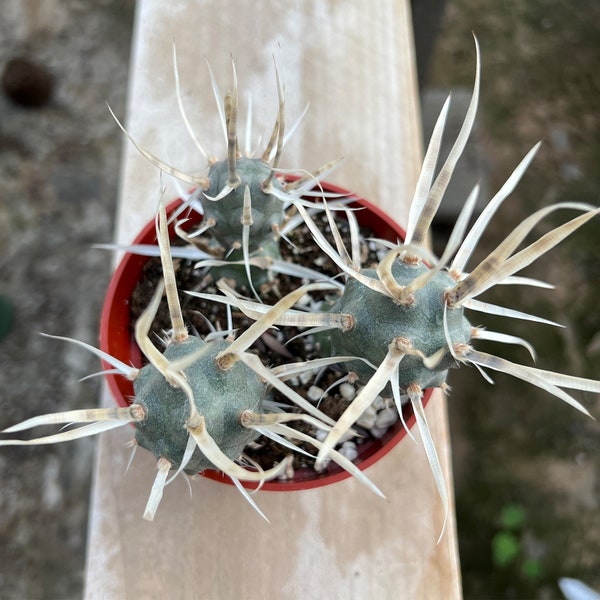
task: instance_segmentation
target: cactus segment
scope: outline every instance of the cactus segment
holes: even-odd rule
[[[223,247],[228,248],[242,246],[242,218],[244,211],[244,194],[247,187],[251,200],[251,234],[248,249],[251,254],[274,239],[274,228],[283,224],[285,214],[283,203],[274,195],[263,190],[263,183],[271,174],[272,168],[261,159],[241,157],[237,159],[237,174],[240,180],[235,187],[228,187],[229,167],[227,160],[217,162],[210,167],[208,177],[210,184],[201,199],[205,217],[214,220],[215,224],[211,232]],[[282,191],[284,187],[277,178],[271,184]],[[222,190],[228,190],[226,194],[221,196]]]
[[[471,327],[461,307],[449,311],[447,316],[449,339],[447,341],[444,328],[445,291],[455,283],[446,272],[438,272],[426,286],[414,292],[412,303],[408,305],[401,305],[391,298],[370,289],[354,279],[350,279],[342,296],[332,308],[333,312],[352,315],[353,328],[345,331],[335,329],[331,331],[332,352],[338,355],[352,355],[364,358],[377,365],[384,359],[389,345],[394,338],[401,337],[408,339],[419,354],[405,357],[398,368],[400,389],[406,390],[409,385],[416,384],[424,388],[440,386],[446,379],[448,369],[456,364],[448,348],[449,344],[466,344],[470,341]],[[397,261],[392,265],[392,273],[397,283],[402,286],[408,285],[417,277],[429,269],[421,263],[412,265]],[[351,367],[366,383],[374,371],[363,361],[352,362]],[[440,351],[444,351],[436,365],[426,366],[422,357],[438,356]],[[363,269],[362,274],[372,278],[377,276],[373,269]]]
[[[256,437],[253,431],[240,425],[240,416],[244,410],[259,410],[266,395],[266,388],[256,373],[238,361],[224,376],[215,359],[231,343],[224,340],[205,343],[198,338],[190,337],[182,343],[168,345],[163,355],[170,362],[194,354],[196,358],[183,372],[192,391],[196,409],[205,419],[207,430],[224,453],[233,460],[238,459],[246,445]],[[134,383],[137,403],[144,407],[147,415],[146,419],[136,424],[136,439],[139,445],[149,450],[158,458],[165,457],[176,467],[180,466],[188,438],[186,425],[190,416],[190,405],[184,391],[170,385],[159,371],[149,363],[143,368]],[[186,473],[193,474],[215,466],[197,449],[185,469]]]
[[[246,131],[245,156],[240,154],[237,126],[238,120],[238,92],[235,65],[232,60],[233,85],[222,101],[215,78],[208,64],[208,69],[222,124],[227,148],[227,157],[219,161],[208,154],[193,131],[183,105],[176,51],[173,47],[173,60],[176,97],[180,114],[195,145],[208,163],[207,177],[189,175],[166,163],[136,142],[108,107],[114,119],[140,154],[161,170],[177,179],[194,185],[197,189],[190,194],[184,194],[188,199],[185,204],[204,215],[203,229],[213,237],[211,252],[215,251],[214,244],[220,245],[221,257],[218,252],[212,256],[234,263],[232,268],[215,269],[214,280],[218,279],[225,273],[241,287],[249,288],[256,298],[260,299],[257,289],[272,277],[267,270],[272,261],[282,261],[278,243],[280,238],[287,240],[283,231],[289,218],[288,209],[295,204],[302,203],[314,209],[315,205],[301,198],[306,186],[313,186],[340,162],[334,160],[313,173],[301,170],[303,177],[297,182],[286,182],[276,173],[287,138],[285,134],[285,98],[276,63],[275,72],[279,106],[273,130],[260,158],[255,158],[250,150],[252,108],[249,104]],[[185,234],[181,236],[188,244],[191,237]],[[240,259],[242,268],[237,264]]]

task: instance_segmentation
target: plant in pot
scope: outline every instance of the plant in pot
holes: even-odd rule
[[[130,422],[136,426],[136,443],[152,451],[158,459],[158,472],[144,515],[151,520],[156,512],[169,471],[193,473],[212,467],[227,475],[254,505],[239,481],[264,481],[284,475],[287,483],[270,489],[296,489],[338,481],[347,473],[357,477],[381,495],[351,459],[365,467],[388,451],[405,433],[402,425],[386,431],[393,424],[386,407],[387,426],[379,418],[377,436],[368,440],[360,439],[360,449],[347,446],[330,456],[342,469],[328,466],[317,472],[306,468],[294,469],[288,456],[283,456],[276,466],[265,468],[250,456],[242,456],[251,471],[235,463],[246,447],[254,443],[258,433],[280,444],[288,455],[290,450],[308,454],[294,440],[320,448],[319,431],[323,437],[336,421],[285,383],[287,379],[313,378],[315,370],[353,358],[349,356],[320,356],[308,361],[297,360],[270,370],[248,348],[274,324],[289,321],[304,329],[314,320],[307,311],[282,317],[282,313],[312,292],[336,291],[344,286],[327,274],[281,259],[277,237],[283,238],[295,227],[289,206],[323,210],[311,200],[311,189],[334,163],[302,178],[275,176],[276,166],[284,142],[284,108],[282,92],[275,127],[261,158],[239,157],[237,137],[237,89],[225,95],[223,115],[228,145],[227,159],[211,161],[207,179],[189,177],[167,166],[138,146],[141,152],[165,170],[198,187],[187,203],[200,202],[203,219],[198,231],[188,232],[194,221],[188,217],[170,227],[196,252],[211,279],[232,277],[234,284],[258,297],[259,284],[271,290],[270,298],[282,294],[277,273],[315,282],[291,288],[273,307],[238,298],[230,302],[254,321],[236,339],[232,327],[220,332],[212,322],[206,337],[189,336],[179,302],[165,212],[162,208],[155,238],[158,242],[151,253],[160,255],[163,282],[152,282],[157,291],[134,321],[134,337],[139,359],[143,356],[147,364],[131,366],[131,333],[126,324],[122,331],[115,326],[112,311],[130,298],[108,302],[102,325],[102,350],[96,352],[108,366],[106,373],[114,390],[122,391],[124,381],[133,381],[134,402],[121,401],[121,408],[75,411],[33,418],[6,431],[15,432],[39,425],[66,422],[91,422],[79,429],[32,440],[3,440],[7,443],[52,443],[89,435]],[[354,228],[359,221],[371,226],[378,235],[395,240],[403,232],[387,217],[373,207],[354,220],[349,199],[336,206],[335,198],[346,195],[341,189],[333,187],[330,192],[316,191],[317,196],[334,200],[333,207],[344,211]],[[154,316],[158,310],[164,287],[169,316],[163,354],[150,341]],[[129,256],[118,269],[114,280],[132,284],[129,258],[139,267],[139,256]],[[281,403],[271,398],[271,388],[298,409],[293,413],[283,411]],[[300,421],[312,429],[290,429],[288,421]],[[330,313],[326,320],[335,325],[345,317]],[[354,387],[348,384],[342,397],[354,395]],[[126,349],[122,357],[117,347],[124,339]],[[363,201],[358,208],[365,209],[369,204]],[[316,315],[323,328],[322,315]],[[348,373],[343,379],[353,380]]]
[[[207,179],[191,177],[163,163],[143,148],[138,149],[163,170],[197,186],[186,205],[200,204],[204,217],[199,232],[186,231],[175,210],[173,228],[187,245],[182,251],[170,245],[165,208],[160,208],[156,251],[162,262],[162,275],[134,325],[135,339],[148,364],[130,367],[128,359],[96,351],[121,376],[133,380],[135,398],[132,405],[35,417],[6,431],[10,432],[48,423],[92,421],[81,428],[34,440],[1,440],[0,445],[47,443],[88,435],[129,422],[135,424],[137,443],[151,450],[158,459],[158,472],[144,516],[153,517],[171,470],[195,472],[214,466],[228,476],[250,500],[240,483],[292,475],[291,458],[284,455],[277,465],[261,465],[251,453],[258,444],[257,434],[299,454],[307,452],[301,441],[318,450],[314,467],[321,472],[331,459],[379,493],[343,450],[347,437],[364,435],[364,421],[371,420],[375,407],[396,414],[402,431],[406,399],[414,415],[446,512],[448,508],[446,488],[423,408],[425,388],[445,386],[448,370],[463,363],[504,371],[541,387],[588,415],[586,409],[562,388],[600,392],[600,383],[518,364],[473,349],[474,338],[525,345],[533,354],[532,346],[525,340],[471,326],[464,309],[496,312],[513,318],[542,319],[474,299],[495,284],[545,285],[515,274],[598,213],[598,209],[579,203],[560,203],[537,212],[517,226],[491,254],[468,273],[466,263],[494,212],[517,184],[538,148],[530,150],[467,233],[478,189],[470,195],[440,260],[428,253],[425,238],[474,121],[479,91],[479,49],[474,93],[461,131],[437,178],[433,178],[448,106],[447,101],[436,124],[415,192],[404,242],[365,239],[361,234],[351,205],[337,197],[339,189],[326,194],[319,180],[327,170],[290,182],[276,175],[284,140],[284,101],[279,85],[280,108],[273,133],[261,159],[240,156],[237,138],[237,86],[225,96],[224,119],[228,151],[225,161],[211,161]],[[195,258],[196,281],[188,295],[204,302],[205,339],[187,333],[172,256]],[[535,225],[552,211],[565,208],[584,212],[523,249],[516,251]],[[167,334],[162,353],[151,341],[152,324],[165,288],[167,300]],[[317,350],[314,357],[285,354],[299,332],[311,336]],[[344,405],[331,417],[316,404],[332,389],[343,389]],[[319,265],[328,258],[331,271],[296,264],[308,243],[317,249]],[[341,365],[345,369],[318,392],[314,371]],[[306,229],[301,244],[276,246],[273,235],[287,239],[301,224]],[[290,382],[306,374],[312,384],[304,397],[295,390]],[[286,270],[301,281],[282,291],[277,277]],[[275,348],[282,361],[274,366],[266,348]],[[315,188],[321,203],[307,198],[308,188]],[[291,261],[283,259],[282,249],[291,247]],[[110,330],[105,338],[130,335]]]
[[[342,286],[336,282],[332,290],[307,288],[299,303],[305,310],[287,315],[284,320],[288,323],[264,333],[256,340],[254,349],[297,393],[320,406],[333,418],[357,392],[351,375],[330,368],[344,357],[324,356],[322,339],[327,333],[309,333],[308,339],[298,336],[298,327],[290,326],[294,318],[304,328],[321,319],[321,315],[309,316],[307,306],[312,303],[323,304],[316,296],[330,293],[335,300]],[[142,355],[137,344],[132,342],[132,329],[161,275],[160,261],[137,253],[157,253],[155,226],[150,222],[139,235],[118,267],[109,286],[101,322],[101,350],[128,364],[142,366]],[[228,330],[228,316],[223,302],[233,304],[230,320],[241,332],[266,312],[268,306],[235,295],[242,287],[232,290],[224,280],[214,281],[212,274],[216,271],[222,276],[223,261],[206,257],[203,251],[194,247],[172,245],[171,250],[177,263],[176,282],[181,291],[196,289],[179,294],[185,321],[199,335],[214,337],[216,329]],[[404,420],[407,427],[413,426],[414,417],[406,406],[400,420],[395,410],[380,398],[377,409],[364,416],[359,425],[364,435],[343,442],[341,451],[364,469],[387,453],[405,434]],[[317,472],[307,456],[297,456],[294,462],[293,475],[266,482],[261,489],[287,491],[319,486],[338,481],[350,474],[332,462]],[[284,261],[271,265],[277,272],[270,275],[270,284],[261,288],[265,300],[276,302],[278,294],[287,295],[300,284],[287,273],[322,279],[327,276],[327,271],[313,271],[309,267],[313,259],[322,264],[322,256],[315,244],[312,255],[304,248],[302,254],[304,266]],[[357,209],[357,225],[365,227],[382,237],[394,240],[403,233],[389,218],[364,200],[354,200],[346,209]],[[132,382],[118,373],[107,373],[108,382],[114,397],[121,406],[128,406],[135,394]],[[264,466],[285,457],[283,447],[277,453],[271,443],[262,449],[256,442],[245,452]],[[190,240],[190,232],[203,226],[199,213],[191,213],[184,224],[172,221],[169,231],[176,244],[178,239],[176,232]],[[157,334],[171,328],[167,302],[164,298],[152,329]],[[231,481],[220,472],[208,469],[202,474],[220,481]],[[167,214],[176,214],[182,205],[179,200],[168,206]],[[290,241],[310,233],[304,230],[290,232]],[[328,317],[330,324],[343,321],[343,316],[332,314]],[[238,272],[250,294],[250,289],[242,267]],[[341,189],[324,183],[324,189],[341,194]],[[284,255],[293,254],[294,248],[286,245],[283,250]],[[338,272],[332,262],[329,272]],[[222,290],[229,295],[214,295]],[[312,287],[327,288],[322,283]],[[232,269],[241,266],[233,263]]]

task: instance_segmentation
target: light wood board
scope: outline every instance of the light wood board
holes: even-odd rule
[[[89,526],[86,598],[201,598],[211,599],[460,598],[461,592],[453,507],[443,540],[437,544],[444,514],[422,445],[406,440],[367,472],[388,498],[386,502],[352,479],[311,491],[287,493],[261,492],[254,497],[271,522],[265,524],[233,487],[202,479],[192,482],[192,498],[182,477],[168,486],[154,523],[142,521],[142,514],[155,473],[155,462],[148,452],[139,451],[129,472],[124,474],[130,452],[123,446],[133,435],[128,426],[100,436]],[[138,142],[181,170],[201,173],[206,163],[189,138],[177,109],[171,48],[176,42],[184,105],[197,135],[209,152],[223,158],[225,146],[204,58],[209,61],[223,94],[231,84],[231,56],[235,59],[242,104],[252,94],[256,132],[270,134],[277,108],[273,57],[278,64],[285,87],[288,126],[310,105],[309,111],[285,149],[282,167],[313,169],[337,157],[345,156],[345,164],[327,180],[364,195],[404,224],[421,159],[420,123],[409,3],[405,0],[321,0],[254,2],[240,0],[168,1],[138,0],[126,125]],[[125,144],[116,241],[127,244],[156,211],[161,186],[167,187],[166,198],[176,197],[181,190]],[[426,411],[452,496],[452,482],[445,398],[437,392]],[[106,392],[102,402],[113,403]]]

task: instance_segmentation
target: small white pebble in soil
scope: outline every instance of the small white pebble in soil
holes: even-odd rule
[[[375,399],[372,404],[373,408],[378,411],[382,409],[386,406],[386,400],[380,396],[378,395]]]
[[[305,385],[311,381],[314,375],[314,371],[313,370],[309,370],[300,374],[299,377],[300,382]]]
[[[300,306],[305,306],[309,304],[310,303],[312,299],[310,295],[308,294],[304,294],[297,302],[296,304]]]
[[[319,441],[324,441],[328,434],[328,432],[326,430],[318,429],[315,434],[314,437]]]
[[[382,427],[384,428],[374,426],[369,429],[370,434],[374,437],[374,438],[379,439],[388,431],[389,427]]]
[[[313,435],[317,440],[323,442],[326,438],[328,434],[328,431],[320,429],[317,429]],[[350,431],[344,434],[339,440],[338,444],[341,444],[356,437],[355,435]]]
[[[356,395],[356,390],[354,386],[350,383],[344,382],[339,387],[339,391],[342,398],[347,401],[350,401],[354,399]]]
[[[378,412],[375,421],[375,426],[379,428],[387,428],[394,424],[398,419],[398,413],[393,407],[387,407]]]
[[[372,406],[368,406],[356,422],[357,425],[365,428],[369,429],[374,426],[376,417],[376,411]]]
[[[356,459],[358,455],[357,447],[355,443],[351,441],[344,442],[339,450],[340,453],[348,459],[352,461]]]
[[[314,403],[318,402],[322,397],[325,391],[321,387],[313,385],[308,388],[307,393],[307,399]]]

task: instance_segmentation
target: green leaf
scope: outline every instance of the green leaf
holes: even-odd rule
[[[519,541],[512,533],[504,532],[500,532],[493,537],[491,542],[492,558],[493,563],[498,567],[505,567],[510,564],[513,563],[519,554],[521,549]]]
[[[525,522],[526,516],[524,508],[519,504],[513,504],[515,503],[505,505],[502,510],[500,519],[502,527],[509,530],[515,530],[521,528]]]
[[[528,559],[523,562],[521,568],[521,572],[527,579],[532,580],[536,580],[540,578],[542,574],[543,569],[541,564],[538,560],[532,559]]]

